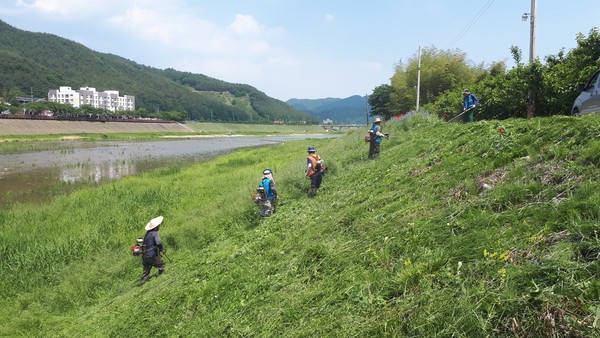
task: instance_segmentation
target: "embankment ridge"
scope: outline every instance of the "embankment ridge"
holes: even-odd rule
[[[28,135],[51,134],[91,133],[124,133],[147,132],[190,132],[191,130],[184,125],[177,123],[150,123],[146,122],[142,123],[128,122],[99,122],[77,121],[50,121],[28,120],[3,120],[0,120],[0,135]]]

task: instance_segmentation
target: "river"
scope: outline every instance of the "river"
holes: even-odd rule
[[[54,196],[72,191],[85,186],[93,185],[177,164],[190,165],[226,154],[240,148],[270,145],[292,140],[301,140],[311,138],[331,138],[337,135],[292,135],[288,136],[229,136],[135,142],[85,142],[70,141],[68,149],[7,154],[0,154],[0,209],[19,202],[42,201],[50,199]]]

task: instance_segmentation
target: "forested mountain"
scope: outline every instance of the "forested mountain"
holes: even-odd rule
[[[98,90],[118,90],[121,95],[134,95],[136,99],[136,108],[142,108],[148,111],[176,111],[188,113],[190,119],[204,121],[226,121],[269,122],[275,119],[282,119],[290,122],[307,121],[317,121],[309,115],[294,108],[282,101],[270,97],[250,85],[229,83],[203,75],[169,69],[163,70],[142,65],[115,55],[96,52],[83,45],[51,34],[29,32],[17,29],[0,20],[0,97],[10,100],[19,95],[25,96],[46,97],[48,90],[66,86],[76,89],[86,86],[94,87]]]
[[[367,107],[366,98],[363,96],[355,95],[350,97],[342,99],[336,98],[312,99],[291,99],[286,102],[293,107],[311,115],[321,120],[330,119],[336,123],[366,124],[367,112],[371,107]]]

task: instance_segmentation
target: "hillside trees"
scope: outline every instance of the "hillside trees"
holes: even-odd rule
[[[503,119],[513,117],[526,117],[527,101],[527,92],[530,85],[534,90],[536,98],[535,116],[568,115],[574,100],[579,93],[577,89],[577,84],[585,82],[594,71],[600,67],[600,34],[597,28],[592,28],[587,37],[579,33],[576,39],[578,45],[569,52],[562,50],[555,55],[549,55],[545,57],[545,64],[538,60],[526,65],[522,61],[522,52],[515,47],[511,47],[511,53],[516,64],[511,70],[485,78],[474,85],[483,103],[479,115],[479,119]]]
[[[421,91],[420,96],[421,104],[425,105],[435,102],[444,92],[451,91],[459,92],[466,86],[473,83],[484,73],[483,66],[472,65],[467,59],[465,53],[458,50],[440,50],[434,47],[422,49],[421,58],[421,80],[420,85]],[[416,101],[416,91],[418,75],[418,55],[413,55],[406,64],[399,62],[396,66],[395,72],[391,80],[393,104],[398,113],[403,113],[414,109]]]
[[[543,64],[539,59],[524,65],[521,50],[513,46],[510,50],[516,66],[507,71],[504,62],[495,62],[488,66],[471,64],[464,53],[459,51],[444,51],[433,48],[424,49],[421,59],[421,105],[425,111],[447,119],[457,115],[462,109],[461,89],[468,88],[479,97],[481,105],[476,114],[476,119],[500,119],[526,117],[529,87],[533,88],[536,99],[535,116],[565,115],[570,113],[571,105],[578,94],[577,85],[586,81],[593,72],[600,67],[600,33],[597,28],[592,28],[587,36],[581,33],[576,36],[577,46],[568,52],[561,50],[555,55],[546,56]],[[395,114],[409,111],[415,107],[418,60],[418,56],[414,56],[405,64],[399,63],[391,80],[391,92],[388,96],[377,95],[376,90],[372,93],[380,100],[387,98],[387,102],[377,102],[380,107],[386,107]]]
[[[153,118],[165,120],[184,121],[188,118],[187,112],[167,111],[149,112],[143,108],[133,111],[112,111],[100,108],[96,108],[91,105],[83,105],[77,108],[67,104],[43,101],[38,102],[26,103],[16,106],[11,106],[0,104],[0,111],[9,110],[13,113],[37,114],[46,111],[52,112],[54,116],[85,117],[103,117],[120,118],[124,116],[131,118]]]
[[[196,92],[203,93],[229,94],[235,98],[240,98],[240,100],[228,100],[230,104],[223,106],[223,100],[219,99],[214,95],[202,95],[208,102],[204,103],[208,109],[201,110],[199,119],[205,119],[214,118],[225,121],[230,120],[233,116],[237,120],[252,122],[269,121],[276,119],[282,119],[288,121],[307,121],[315,124],[317,120],[285,103],[279,100],[270,98],[262,92],[251,86],[244,84],[233,84],[223,81],[210,78],[202,74],[196,74],[188,72],[184,72],[169,68],[163,71],[158,71],[164,76],[179,84],[191,88]],[[239,104],[246,98],[249,103],[248,108]],[[206,115],[207,112],[212,115]]]
[[[229,83],[203,75],[169,69],[163,70],[145,66],[115,55],[95,52],[81,44],[46,33],[32,33],[16,29],[0,20],[0,96],[4,96],[4,100],[13,104],[12,98],[19,96],[47,97],[48,90],[64,86],[75,88],[91,86],[99,90],[117,90],[123,94],[136,96],[136,106],[155,113],[163,111],[179,111],[194,120],[205,121],[227,121],[272,122],[274,118],[289,121],[299,121],[316,122],[309,115],[301,112],[279,100],[273,99],[249,85]],[[204,95],[208,93],[216,93],[224,95]],[[241,99],[232,101],[229,96]]]
[[[546,62],[542,70],[543,81],[541,89],[541,94],[543,98],[543,108],[547,110],[548,115],[559,114],[569,114],[574,100],[579,93],[577,88],[578,84],[586,82],[595,70],[600,69],[600,31],[596,28],[592,28],[587,36],[581,33],[576,36],[577,46],[566,54],[563,49],[557,55],[550,55],[545,58]]]
[[[397,113],[397,112],[392,101],[392,95],[393,89],[391,85],[386,84],[382,84],[374,89],[372,94],[368,97],[368,102],[371,107],[370,114],[372,116],[380,116],[386,119],[390,118]]]

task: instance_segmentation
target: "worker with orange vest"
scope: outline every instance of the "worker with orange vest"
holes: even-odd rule
[[[316,149],[312,146],[308,146],[307,168],[305,174],[311,181],[311,187],[309,197],[315,197],[320,186],[322,182],[323,175],[325,172],[325,168],[323,165],[323,161],[320,157],[316,152]]]

